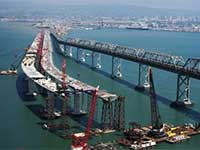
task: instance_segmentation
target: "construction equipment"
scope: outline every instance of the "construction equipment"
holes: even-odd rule
[[[165,135],[165,133],[163,131],[163,124],[161,120],[161,115],[160,117],[159,109],[157,103],[155,90],[154,85],[153,79],[152,70],[153,69],[149,68],[149,85],[150,83],[149,91],[151,107],[151,122],[152,128],[149,132],[149,135],[156,138],[164,137]]]
[[[76,133],[72,135],[72,141],[71,150],[87,150],[88,148],[88,142],[90,134],[90,130],[91,130],[92,123],[94,116],[96,104],[97,99],[97,95],[99,87],[98,87],[93,91],[92,92],[92,100],[90,109],[90,113],[88,121],[87,126],[85,133]]]
[[[43,46],[44,36],[44,32],[41,32],[38,40],[37,48],[37,52],[38,64],[38,68],[40,72],[44,72],[43,71],[41,63],[43,50]]]
[[[67,86],[66,75],[66,61],[64,58],[62,66],[62,78],[61,76],[62,80],[62,84],[63,96],[64,96],[62,104],[62,114],[65,115],[64,118],[64,129],[67,129],[69,127],[68,124],[68,120],[66,114],[70,113],[69,112],[69,107],[68,109],[69,103],[69,91],[70,91]]]
[[[63,80],[62,84],[62,88],[65,89],[66,87],[66,60],[64,58],[62,66],[62,82]]]

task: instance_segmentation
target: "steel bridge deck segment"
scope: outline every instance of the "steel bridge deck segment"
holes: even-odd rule
[[[175,56],[151,51],[147,51],[143,49],[133,48],[106,43],[99,42],[90,40],[85,40],[68,38],[66,41],[59,39],[58,38],[54,36],[60,44],[62,44],[74,47],[85,49],[96,52],[105,54],[131,61],[147,65],[154,67],[171,72],[191,77],[191,78],[200,79],[200,58],[189,58],[186,60],[181,56]]]

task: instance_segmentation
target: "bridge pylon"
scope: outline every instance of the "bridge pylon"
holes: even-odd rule
[[[122,77],[121,66],[121,59],[117,57],[112,56],[112,69],[111,78],[117,78],[115,77],[120,78]]]
[[[63,46],[61,45],[62,46],[61,49],[63,52],[64,56],[72,57],[72,47],[65,44]]]
[[[80,62],[79,57],[80,59],[80,50],[81,49],[77,48],[76,53],[76,61],[79,62]]]
[[[92,50],[91,57],[91,64],[92,62],[91,67],[93,69],[100,69],[101,67],[101,54],[97,53],[96,53],[93,51]]]
[[[52,119],[56,116],[54,116],[55,106],[55,97],[53,93],[48,92],[48,96],[46,100],[46,111],[47,115],[46,113],[47,119]]]
[[[107,101],[103,101],[102,110],[101,120],[102,128],[105,129],[114,129],[113,122],[114,124],[113,116],[114,118],[113,114],[113,110],[114,112],[113,107],[113,102],[109,100]]]
[[[190,77],[188,76],[186,76],[178,74],[177,77],[177,86],[176,101],[171,103],[171,106],[174,107],[192,106],[193,104],[190,99]]]
[[[125,97],[119,96],[118,99],[113,103],[115,103],[114,112],[114,127],[115,129],[121,131],[119,130],[124,130],[125,128]]]
[[[149,66],[141,64],[142,63],[139,63],[138,78],[138,83],[136,87],[134,88],[137,90],[145,90],[145,88],[149,88],[150,84],[149,83],[149,77],[148,73],[149,69]]]

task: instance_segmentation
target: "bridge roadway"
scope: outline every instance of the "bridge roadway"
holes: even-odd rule
[[[200,79],[200,59],[198,58],[188,58],[186,61],[183,57],[179,56],[175,56],[151,51],[146,51],[143,49],[139,49],[121,46],[108,43],[104,43],[91,40],[85,40],[74,38],[69,38],[65,40],[65,41],[59,38],[52,33],[53,37],[61,44],[79,48],[85,49],[96,52],[105,54],[135,62],[158,68],[164,70],[168,71],[182,75],[188,76],[196,79]]]
[[[37,57],[37,47],[39,40],[39,35],[40,37],[39,33],[35,38],[32,44],[29,49],[28,49],[24,58],[22,61],[21,66],[23,71],[29,79],[31,79],[33,82],[42,87],[48,91],[52,92],[53,93],[58,92],[56,83],[49,78],[48,78],[42,74],[35,68]]]
[[[44,38],[43,51],[43,56],[41,60],[41,63],[43,68],[47,74],[48,74],[55,79],[61,82],[62,82],[62,72],[56,68],[53,62],[53,59],[52,54],[54,50],[54,46],[53,46],[51,37],[49,31],[46,31],[45,34]],[[66,77],[67,81],[67,85],[71,88],[75,90],[82,91],[80,92],[85,92],[87,93],[88,91],[95,90],[96,87],[89,85],[73,78],[68,75]],[[109,93],[105,91],[99,90],[98,95],[99,98],[106,101],[112,101],[117,99],[118,97],[117,95]]]

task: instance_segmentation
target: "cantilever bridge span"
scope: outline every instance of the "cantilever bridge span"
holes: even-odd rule
[[[104,43],[92,40],[84,40],[76,38],[68,38],[65,40],[59,38],[54,34],[52,32],[52,37],[60,44],[58,45],[63,45],[63,54],[68,54],[66,55],[71,56],[70,51],[70,47],[77,47],[77,54],[76,59],[79,59],[80,49],[90,50],[92,52],[91,56],[92,58],[92,62],[91,66],[95,68],[94,62],[95,56],[94,58],[95,53],[100,53],[112,56],[112,72],[111,77],[120,77],[121,75],[120,68],[122,64],[115,64],[121,61],[114,61],[118,59],[123,59],[134,62],[138,63],[139,65],[138,87],[144,86],[141,80],[143,78],[141,77],[144,70],[147,71],[148,66],[156,67],[156,68],[175,73],[177,74],[177,88],[176,103],[183,99],[190,102],[190,78],[192,78],[200,80],[200,58],[190,58],[186,59],[181,56],[176,56],[158,52],[148,51],[143,49],[133,48],[106,43]]]

